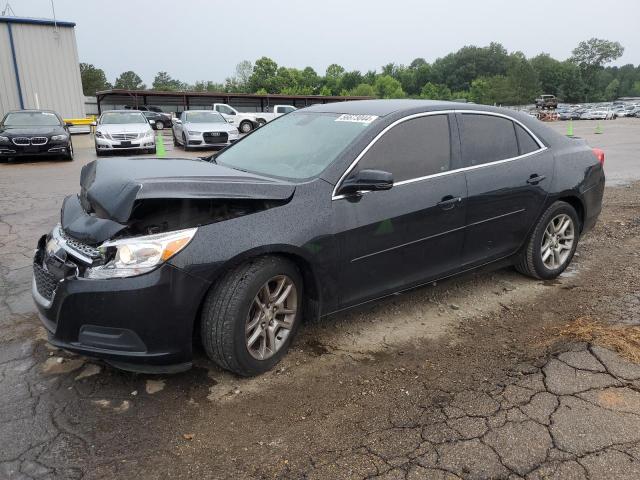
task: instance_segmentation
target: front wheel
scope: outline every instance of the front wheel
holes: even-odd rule
[[[70,142],[68,147],[67,152],[64,156],[64,159],[68,161],[73,161],[74,157],[74,152],[72,143]]]
[[[253,125],[251,122],[247,121],[243,121],[240,125],[240,132],[246,134],[252,131],[253,129]]]
[[[265,256],[250,261],[229,272],[212,288],[206,299],[202,310],[201,333],[204,348],[209,358],[221,367],[242,376],[251,376],[263,373],[274,367],[284,356],[293,338],[301,320],[303,288],[302,277],[297,267],[286,259],[276,256]]]
[[[568,203],[561,201],[557,201],[548,208],[538,221],[526,244],[520,260],[516,265],[516,269],[526,275],[539,279],[553,279],[560,275],[570,263],[576,250],[580,234],[580,222],[574,208]]]
[[[164,123],[161,121],[156,121],[155,126],[156,130],[160,130],[160,131],[164,129]]]

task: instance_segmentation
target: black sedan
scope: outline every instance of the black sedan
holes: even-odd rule
[[[537,279],[553,279],[570,264],[580,238],[597,222],[604,189],[603,152],[590,149],[582,140],[561,136],[528,115],[492,107],[443,102],[375,100],[317,105],[280,117],[210,159],[128,159],[98,160],[83,167],[80,193],[65,199],[60,224],[39,240],[34,260],[33,295],[53,345],[106,360],[121,368],[138,371],[169,372],[190,368],[193,342],[199,333],[206,352],[215,363],[240,375],[255,375],[270,369],[282,358],[303,318],[322,317],[408,289],[485,266],[513,265],[524,274]]]
[[[20,110],[7,113],[0,124],[0,158],[5,159],[26,156],[54,156],[73,161],[73,147],[68,126],[56,112],[45,110]]]

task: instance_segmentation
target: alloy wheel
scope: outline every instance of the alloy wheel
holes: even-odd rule
[[[296,317],[298,302],[296,285],[287,275],[278,275],[267,281],[260,289],[254,298],[248,313],[245,328],[245,338],[248,351],[253,358],[260,360],[265,360],[276,354],[285,343],[293,328]]]
[[[572,218],[566,214],[559,214],[551,219],[544,231],[541,248],[542,261],[548,270],[554,270],[559,268],[565,264],[571,253],[575,239],[575,227]]]

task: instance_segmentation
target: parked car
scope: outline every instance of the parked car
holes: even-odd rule
[[[255,375],[271,369],[283,357],[303,318],[318,318],[480,267],[515,265],[520,272],[537,279],[554,279],[568,267],[581,237],[597,223],[604,189],[604,152],[590,149],[583,140],[563,136],[524,113],[489,106],[417,100],[370,100],[315,105],[268,124],[221,152],[205,159],[131,159],[95,160],[82,168],[80,192],[64,199],[60,224],[39,240],[34,259],[33,295],[52,345],[107,361],[119,368],[147,372],[174,372],[191,367],[193,338],[199,333],[207,355],[217,364],[240,375]]]
[[[612,120],[616,118],[616,113],[612,110],[588,110],[582,114],[580,118],[583,120]]]
[[[238,140],[239,132],[237,128],[227,122],[221,114],[210,110],[190,110],[182,113],[180,119],[175,121],[172,128],[173,132],[173,140],[174,146],[183,146],[185,150],[196,147],[225,147]]]
[[[69,161],[73,160],[73,146],[68,126],[57,113],[47,110],[20,110],[8,112],[0,123],[0,159],[4,160],[24,156],[40,156],[59,157]]]
[[[125,150],[130,151],[143,151],[147,153],[156,154],[156,145],[152,125],[153,120],[149,120],[144,116],[142,112],[133,110],[114,110],[102,113],[96,124],[95,137],[95,150],[97,156],[102,156],[110,152]]]
[[[253,130],[280,116],[296,110],[295,107],[288,105],[276,105],[273,109],[272,113],[267,112],[251,113],[240,112],[227,104],[215,103],[213,109],[223,115],[225,119],[234,125],[243,133],[248,133]]]
[[[136,107],[126,106],[123,108],[130,110],[146,111],[159,113],[163,113],[163,110],[159,107],[155,106],[144,105]]]
[[[557,98],[553,95],[542,95],[535,99],[535,107],[542,109],[553,109],[557,108],[558,104]]]
[[[148,120],[153,121],[152,126],[153,130],[162,130],[166,127],[172,126],[172,117],[167,114],[150,111],[143,111],[142,113]]]

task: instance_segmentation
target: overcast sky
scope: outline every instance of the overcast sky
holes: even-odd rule
[[[579,41],[595,37],[619,41],[625,48],[624,56],[615,64],[640,64],[640,0],[385,0],[224,0],[54,0],[57,18],[75,22],[80,60],[102,68],[111,82],[123,71],[135,70],[149,86],[158,71],[167,71],[173,77],[191,83],[197,80],[221,81],[233,74],[236,63],[245,59],[253,61],[262,56],[272,57],[279,65],[301,68],[309,65],[322,74],[330,63],[365,72],[390,62],[407,64],[419,56],[430,62],[465,45],[486,45],[492,41],[500,42],[510,51],[520,50],[530,57],[544,51],[559,59],[566,59]],[[17,16],[52,17],[51,0],[8,0]],[[8,1],[0,0],[0,11]]]

